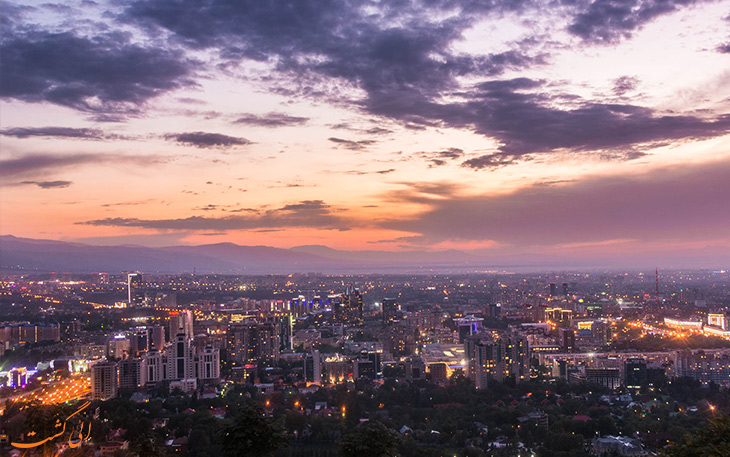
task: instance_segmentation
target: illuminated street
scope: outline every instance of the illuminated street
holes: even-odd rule
[[[88,373],[74,375],[70,378],[59,381],[55,381],[45,385],[37,389],[6,398],[0,399],[0,415],[4,410],[4,405],[7,399],[13,402],[21,401],[23,402],[40,401],[43,405],[48,405],[66,402],[85,398],[90,394],[91,388],[91,381]]]

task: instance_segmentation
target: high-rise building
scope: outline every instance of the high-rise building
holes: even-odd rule
[[[346,293],[341,295],[337,301],[333,305],[334,316],[336,321],[351,326],[358,326],[362,325],[363,311],[363,298],[360,292],[356,289],[352,289],[348,288]]]
[[[510,332],[505,332],[495,339],[490,334],[482,333],[467,337],[464,342],[465,352],[467,363],[467,375],[475,382],[475,386],[480,389],[486,388],[490,380],[504,381],[511,378],[517,383],[529,380],[529,370],[530,366],[529,349],[527,338],[516,333]]]
[[[616,389],[621,385],[620,368],[602,367],[585,367],[585,380],[588,382],[598,384],[611,389]]]
[[[194,346],[191,344],[191,340],[181,333],[177,334],[170,347],[167,359],[168,369],[167,371],[169,380],[178,380],[195,378],[196,374]]]
[[[704,384],[714,383],[726,387],[730,386],[730,354],[726,351],[709,351],[701,350],[695,351],[683,350],[675,352],[675,358],[674,369],[676,377],[689,377],[700,381]]]
[[[395,298],[384,298],[381,305],[382,309],[382,322],[385,324],[392,324],[399,316],[400,306]]]
[[[497,303],[490,303],[487,307],[487,313],[485,314],[491,318],[499,318],[501,315],[501,304]]]
[[[169,330],[168,335],[170,341],[174,340],[176,336],[181,333],[185,335],[188,338],[193,338],[194,334],[193,327],[193,323],[194,319],[192,311],[188,310],[184,311],[174,311],[170,312],[169,321]]]
[[[110,339],[107,344],[107,353],[108,357],[115,359],[121,359],[128,355],[130,351],[130,340],[125,335],[121,334]]]
[[[153,326],[149,328],[150,332],[150,349],[155,349],[160,351],[164,348],[165,342],[165,327],[157,325],[159,326]]]
[[[139,327],[132,330],[129,335],[130,346],[129,347],[130,354],[136,356],[149,350],[150,339],[149,330],[145,327]]]
[[[356,358],[353,362],[353,379],[357,380],[362,377],[372,380],[376,378],[376,374],[374,364],[370,359],[366,358]]]
[[[560,327],[558,335],[559,343],[563,352],[573,352],[575,349],[575,332],[573,329],[561,328]]]
[[[261,323],[254,319],[248,319],[242,322],[229,325],[227,333],[227,349],[230,361],[237,365],[253,362],[260,362],[271,365],[278,361],[279,353],[279,336],[277,332],[277,325],[272,322],[263,322]]]
[[[647,381],[647,363],[645,359],[641,358],[629,358],[624,361],[624,381],[626,386],[630,388],[638,388]]]
[[[131,389],[133,390],[145,384],[145,380],[144,376],[146,372],[144,364],[144,359],[136,358],[129,358],[123,360],[118,363],[119,389]]]
[[[410,381],[418,379],[424,379],[426,376],[426,366],[422,358],[415,356],[407,357],[404,362],[404,366],[405,376],[406,380]]]
[[[383,337],[383,349],[386,351],[398,356],[411,354],[415,350],[417,338],[415,329],[406,325],[401,322],[396,325],[386,327]]]
[[[305,381],[310,382],[314,384],[321,385],[322,381],[322,359],[319,350],[315,350],[310,354],[304,357],[304,377]]]
[[[210,346],[207,346],[198,353],[198,361],[197,378],[203,383],[212,383],[217,384],[220,378],[220,352],[218,348],[214,348]]]
[[[23,344],[28,343],[36,343],[44,341],[60,341],[60,324],[44,323],[24,323],[20,324],[11,324],[8,326],[10,334],[10,344],[17,343]]]
[[[64,341],[69,342],[78,341],[78,336],[81,330],[81,322],[74,318],[73,320],[61,323],[60,326],[60,334]]]
[[[292,315],[297,317],[302,316],[306,314],[310,311],[311,300],[309,300],[303,295],[299,295],[298,297],[291,300],[289,304],[289,309]]]
[[[128,303],[130,307],[137,306],[142,304],[144,300],[144,285],[143,276],[139,273],[128,273]]]
[[[105,400],[116,397],[118,386],[118,379],[117,364],[112,362],[102,362],[96,364],[91,367],[91,385],[92,389],[91,396],[93,400]]]
[[[458,330],[459,339],[459,343],[463,343],[466,337],[479,333],[483,328],[483,319],[469,316],[455,320]]]
[[[279,346],[279,352],[291,351],[293,347],[293,315],[287,312],[275,313],[264,321],[271,324],[275,327],[275,331],[278,336]]]
[[[448,380],[448,364],[444,362],[438,362],[436,363],[432,363],[428,365],[428,372],[430,376],[431,381],[436,383],[441,382]]]

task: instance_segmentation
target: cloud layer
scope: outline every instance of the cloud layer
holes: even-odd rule
[[[217,133],[199,132],[188,132],[184,133],[169,134],[165,135],[165,139],[177,142],[184,145],[202,148],[225,147],[238,146],[251,144],[251,141],[240,137],[235,137]]]
[[[702,165],[691,165],[660,170],[650,174],[586,178],[571,182],[528,187],[506,195],[487,196],[461,195],[455,187],[442,186],[433,189],[421,184],[410,184],[404,189],[392,193],[392,198],[425,206],[425,211],[410,219],[388,221],[385,227],[421,234],[426,241],[435,242],[452,239],[469,240],[494,240],[499,243],[515,246],[551,245],[565,243],[590,242],[614,239],[633,239],[646,241],[669,240],[696,240],[728,237],[730,224],[730,212],[727,200],[719,196],[730,194],[730,161]]]
[[[352,222],[345,219],[333,208],[320,200],[309,200],[285,205],[279,208],[268,210],[250,209],[246,211],[246,215],[237,216],[205,217],[194,216],[176,219],[165,219],[143,220],[135,218],[109,218],[77,222],[84,225],[116,227],[132,227],[163,230],[212,230],[221,231],[267,229],[300,227],[305,228],[316,228],[332,230],[350,230]]]

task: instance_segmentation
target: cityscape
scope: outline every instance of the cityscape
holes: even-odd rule
[[[97,409],[90,422],[89,443],[105,456],[138,449],[140,437],[155,437],[153,454],[206,455],[221,446],[215,434],[242,408],[253,402],[264,417],[278,423],[287,445],[281,455],[337,455],[352,428],[377,420],[398,454],[463,455],[655,455],[707,419],[723,414],[730,404],[730,270],[660,271],[646,272],[475,273],[414,275],[339,275],[308,274],[239,276],[205,274],[161,275],[131,272],[125,274],[7,273],[2,277],[1,306],[3,426],[5,451],[24,441],[23,408],[77,404],[90,400]],[[60,441],[53,449],[65,455],[72,441]]]
[[[0,457],[730,457],[730,4],[715,0],[63,0],[0,0]]]

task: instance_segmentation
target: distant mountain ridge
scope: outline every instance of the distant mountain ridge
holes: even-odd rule
[[[392,252],[371,250],[351,251],[339,250],[321,245],[298,246],[288,249],[265,246],[245,246],[232,243],[222,243],[193,246],[182,245],[155,248],[135,245],[98,246],[74,242],[33,239],[4,235],[0,237],[0,270],[60,271],[80,273],[133,271],[137,270],[150,273],[179,273],[196,271],[200,273],[251,274],[324,273],[328,274],[373,273],[422,273],[497,270],[525,271],[648,268],[707,268],[730,269],[730,248],[721,246],[679,250],[666,253],[656,253],[650,256],[639,253],[629,257],[586,258],[527,253],[493,255],[482,252],[466,252],[458,250],[428,251],[421,250]]]
[[[306,272],[376,271],[382,268],[386,269],[412,267],[418,264],[441,265],[462,264],[476,258],[460,251],[446,251],[430,252],[340,251],[323,246],[303,246],[291,249],[285,249],[266,246],[244,246],[231,243],[222,243],[192,246],[173,246],[156,248],[132,245],[99,246],[70,242],[21,238],[10,235],[0,236],[0,266],[4,269],[14,269],[18,268],[43,271],[64,271],[80,273],[88,273],[101,271],[114,272],[139,270],[148,272],[173,273],[197,270],[201,273],[258,274]]]

